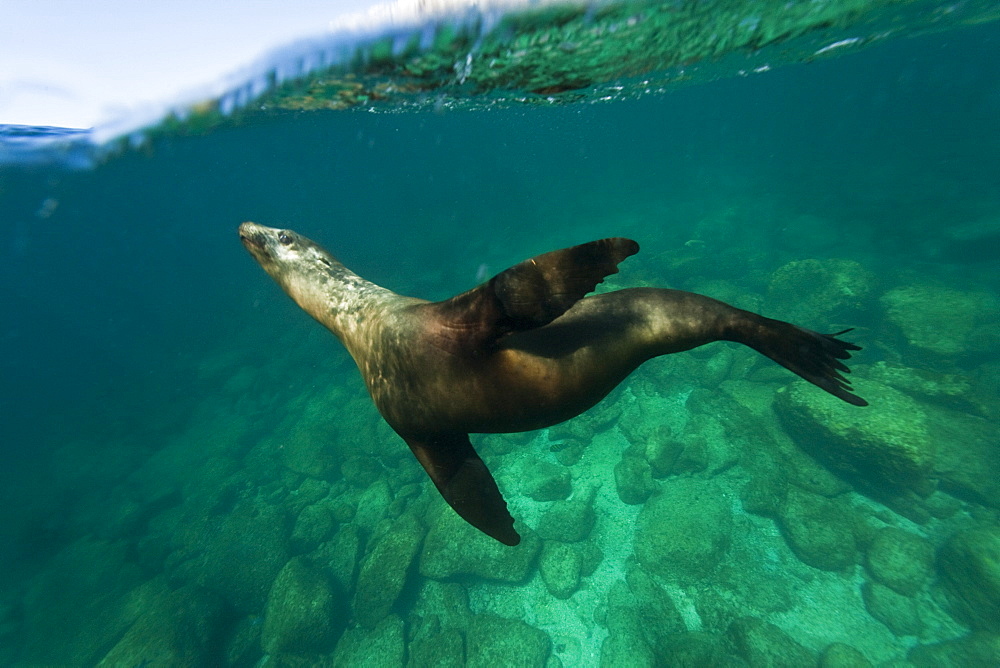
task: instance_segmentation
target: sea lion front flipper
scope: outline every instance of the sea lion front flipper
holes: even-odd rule
[[[630,239],[616,237],[603,239],[543,254],[522,262],[498,274],[480,286],[445,301],[425,306],[435,310],[439,327],[436,338],[442,346],[456,353],[479,354],[490,351],[501,337],[511,332],[537,328],[548,324],[560,316],[591,291],[608,276],[617,273],[619,263],[639,250],[638,244]]]
[[[471,445],[467,434],[437,434],[427,438],[403,438],[426,471],[445,500],[466,521],[484,533],[511,547],[520,543],[520,537],[513,527],[514,521],[491,473]]]

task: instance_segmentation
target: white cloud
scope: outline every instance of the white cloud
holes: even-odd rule
[[[186,91],[204,88],[275,47],[292,40],[326,31],[334,18],[373,5],[372,0],[285,0],[281,2],[253,0],[146,0],[94,0],[88,3],[71,0],[2,0],[0,10],[0,124],[53,125],[88,128],[131,110],[169,102]]]

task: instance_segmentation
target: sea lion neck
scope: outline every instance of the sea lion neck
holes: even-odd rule
[[[386,301],[395,294],[364,279],[346,267],[317,243],[293,231],[267,227],[248,221],[240,225],[239,232],[242,243],[260,265],[302,309],[326,327],[350,347],[349,340],[360,325],[366,305]]]

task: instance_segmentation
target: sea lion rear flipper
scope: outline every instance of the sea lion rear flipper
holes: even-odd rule
[[[640,250],[637,242],[624,238],[608,238],[543,254],[522,262],[498,274],[484,284],[450,299],[424,306],[435,310],[439,327],[435,337],[439,344],[455,353],[479,354],[490,351],[495,343],[507,333],[542,327],[556,319],[592,290],[607,276],[617,273],[617,264]]]
[[[851,371],[841,360],[849,360],[853,351],[861,350],[861,346],[836,338],[852,330],[848,329],[832,334],[823,334],[779,320],[775,320],[750,313],[749,325],[737,328],[738,336],[728,338],[750,346],[806,380],[844,401],[856,406],[868,406],[867,401],[853,393],[850,381],[844,376]]]
[[[491,473],[471,445],[467,434],[437,434],[427,438],[404,438],[418,460],[427,472],[442,496],[459,515],[476,528],[506,545],[514,546],[520,543],[520,537],[513,527],[514,521]]]

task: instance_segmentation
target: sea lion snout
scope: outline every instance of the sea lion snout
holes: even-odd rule
[[[241,224],[239,228],[239,234],[241,241],[249,250],[253,248],[263,252],[266,248],[265,235],[267,228],[252,222],[248,221]]]

